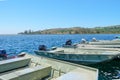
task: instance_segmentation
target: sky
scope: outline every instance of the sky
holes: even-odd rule
[[[82,27],[89,28],[103,26],[120,25],[120,0],[0,0],[0,34],[16,34],[30,29],[34,31],[47,29],[54,28],[61,28],[78,27]]]

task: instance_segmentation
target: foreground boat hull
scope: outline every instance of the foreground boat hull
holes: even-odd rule
[[[25,53],[25,56],[23,57],[17,57],[13,59],[6,60],[0,61],[0,80],[76,80],[76,77],[79,80],[82,78],[82,80],[98,80],[98,71],[99,73],[98,69],[93,68],[85,66],[75,64],[64,61],[62,61],[54,59],[38,56],[30,54],[23,52],[21,53]]]

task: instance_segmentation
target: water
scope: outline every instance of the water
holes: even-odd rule
[[[115,36],[119,34],[99,34],[101,35],[96,34],[90,35],[92,34],[79,34],[77,35],[0,35],[0,49],[6,49],[8,53],[19,53],[23,51],[31,53],[34,53],[34,50],[38,49],[38,47],[40,44],[44,44],[45,45],[49,48],[55,46],[62,46],[62,44],[64,44],[67,39],[70,39],[74,42],[72,43],[77,43],[81,41],[82,38],[84,38],[89,41],[94,37],[99,40],[110,40],[114,39]]]
[[[120,34],[77,34],[75,35],[0,35],[0,49],[4,49],[6,50],[8,54],[15,53],[13,54],[17,54],[24,51],[24,52],[28,52],[29,53],[34,54],[34,50],[37,50],[39,45],[42,44],[46,45],[49,49],[50,48],[54,46],[62,46],[65,42],[66,40],[71,39],[73,43],[78,43],[80,42],[82,38],[84,38],[88,41],[92,41],[90,40],[94,37],[99,40],[111,40],[115,38],[115,37],[120,35]],[[120,70],[119,66],[120,62],[118,60],[117,62],[111,61],[111,62],[103,64],[100,65],[99,80],[112,80],[112,76],[113,77],[117,74],[114,74],[116,70]]]

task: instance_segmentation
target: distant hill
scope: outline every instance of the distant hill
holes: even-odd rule
[[[114,26],[101,27],[89,28],[76,27],[68,28],[58,28],[50,29],[42,30],[34,31],[30,30],[26,30],[23,32],[17,33],[20,34],[119,34],[120,32],[120,25],[116,25]]]

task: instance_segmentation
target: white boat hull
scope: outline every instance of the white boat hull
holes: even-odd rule
[[[95,45],[120,45],[120,40],[100,40],[98,41],[93,41],[88,43],[88,44]]]

